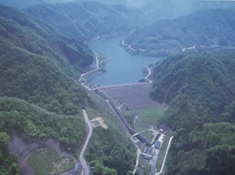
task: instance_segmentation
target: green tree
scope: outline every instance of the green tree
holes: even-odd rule
[[[4,145],[10,141],[10,139],[9,135],[5,132],[0,132],[0,145]]]

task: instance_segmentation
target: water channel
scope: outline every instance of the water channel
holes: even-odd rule
[[[138,55],[132,55],[127,52],[120,46],[119,45],[120,41],[125,37],[123,36],[120,36],[112,38],[103,40],[99,40],[93,43],[88,46],[95,52],[101,54],[109,58],[107,59],[104,69],[105,67],[106,72],[97,75],[93,77],[90,81],[95,84],[103,86],[108,85],[125,84],[132,83],[136,83],[141,79],[143,79],[145,75],[143,73],[142,68],[150,64],[154,64],[158,61],[162,59],[161,58],[151,57],[145,57]]]

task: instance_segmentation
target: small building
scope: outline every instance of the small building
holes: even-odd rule
[[[159,132],[155,138],[155,141],[158,141],[159,137],[160,139],[161,134]]]
[[[154,144],[156,149],[160,149],[161,145],[161,142],[159,141],[155,141],[155,143]]]

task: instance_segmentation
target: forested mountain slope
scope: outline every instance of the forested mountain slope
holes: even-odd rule
[[[83,105],[89,107],[95,104],[89,98],[84,89],[74,83],[68,76],[80,71],[83,64],[87,68],[93,60],[93,55],[85,45],[79,44],[55,33],[50,27],[35,22],[26,15],[12,8],[0,6],[0,11],[0,104],[0,119],[1,117],[0,132],[1,136],[6,140],[0,143],[1,152],[0,157],[1,161],[0,172],[8,174],[18,174],[17,165],[13,163],[14,161],[8,154],[5,148],[4,144],[9,141],[7,134],[13,128],[24,132],[29,136],[37,137],[42,139],[48,136],[53,136],[66,146],[68,150],[73,151],[83,142],[77,139],[85,137],[85,129],[82,116],[78,116]],[[70,52],[78,54],[74,58]],[[64,130],[60,127],[62,121]]]
[[[169,169],[169,174],[209,174],[234,174],[235,170],[233,166],[235,162],[234,156],[235,146],[234,130],[235,124],[235,78],[234,74],[235,66],[235,50],[231,49],[226,49],[222,50],[189,52],[182,53],[177,55],[170,56],[161,63],[156,65],[154,69],[154,81],[153,90],[150,95],[155,100],[169,103],[170,107],[165,113],[165,117],[162,122],[167,123],[176,133],[173,143],[172,150],[170,154]]]
[[[85,123],[81,111],[84,106],[87,111],[96,111],[93,113],[104,113],[97,102],[94,102],[82,86],[75,82],[79,75],[83,72],[89,69],[93,61],[93,54],[83,42],[79,42],[57,33],[54,28],[42,23],[26,14],[13,8],[0,6],[0,163],[0,174],[9,175],[21,173],[18,167],[17,160],[14,156],[9,154],[6,146],[10,139],[11,131],[14,130],[27,136],[29,143],[31,138],[36,138],[41,140],[52,137],[59,141],[65,151],[69,152],[75,155],[82,146],[85,138],[86,132]],[[108,146],[99,148],[100,153],[106,151],[103,155],[102,159],[107,159],[110,152],[119,154],[121,151],[123,157],[128,156],[128,161],[123,161],[122,166],[117,166],[119,159],[112,160],[110,164],[101,161],[99,156],[93,157],[92,161],[99,162],[94,171],[121,175],[132,168],[134,161],[134,155],[130,150],[134,148],[126,138],[114,124],[106,123],[110,126],[108,129],[95,134],[95,138],[91,138],[93,142],[102,144],[103,140],[116,137],[119,137],[111,142],[114,144],[120,143],[119,147]],[[99,152],[94,151],[92,156],[99,155]],[[107,137],[103,135],[103,131],[107,133]],[[92,144],[89,149],[94,149]]]
[[[96,39],[97,37],[101,37],[110,36],[126,32],[128,32],[138,25],[136,21],[141,12],[136,9],[127,8],[127,7],[119,5],[108,5],[96,2],[81,2],[61,3],[48,5],[39,5],[31,7],[25,10],[26,12],[42,21],[51,25],[58,31],[68,36],[77,40],[87,40]]]
[[[88,48],[88,47],[81,42],[76,42],[75,40],[67,38],[63,36],[56,33],[54,29],[38,21],[33,20],[30,16],[26,15],[19,11],[6,7],[2,6],[0,12],[1,18],[0,25],[1,53],[8,54],[9,48],[14,49],[22,49],[33,54],[48,57],[56,63],[56,64],[69,73],[74,69],[81,72],[85,70],[90,66],[93,61],[93,57],[92,53]]]
[[[74,102],[74,104],[83,104],[82,100],[84,99],[85,91],[78,87],[71,85],[73,82],[66,77],[76,71],[81,70],[82,66],[88,67],[92,63],[93,57],[91,51],[84,45],[80,46],[66,38],[56,34],[54,31],[46,26],[40,25],[40,23],[35,23],[27,19],[29,17],[16,10],[6,7],[1,7],[0,14],[1,15],[0,24],[1,30],[0,35],[1,54],[0,56],[1,60],[0,64],[1,78],[1,95],[19,97],[37,104],[41,102],[43,104],[51,102],[50,97],[55,97],[59,100],[58,94],[62,89],[66,89],[77,92],[81,92],[81,93]],[[63,106],[58,106],[61,111]],[[80,47],[84,50],[88,52],[83,52]],[[37,95],[37,100],[33,98]],[[67,91],[64,95],[69,94]]]
[[[144,28],[135,31],[125,39],[123,45],[125,49],[134,54],[141,54],[151,56],[163,56],[167,55],[171,53],[179,52],[187,48],[197,46],[207,47],[224,46],[235,46],[234,37],[235,39],[235,11],[231,10],[201,10],[193,13],[189,15],[170,20],[165,20],[159,21],[154,24]]]

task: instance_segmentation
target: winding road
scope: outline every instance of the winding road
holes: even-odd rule
[[[150,79],[149,78],[152,72],[150,67],[148,65],[147,67],[148,73],[145,78],[148,82],[148,83],[152,83],[152,80]]]
[[[85,109],[81,110],[83,111],[83,115],[85,120],[86,126],[88,130],[88,134],[87,136],[84,144],[80,154],[79,156],[79,160],[81,163],[83,169],[81,175],[90,175],[90,170],[89,166],[85,160],[84,158],[84,154],[90,139],[93,131],[93,129],[90,122],[87,114]]]
[[[79,81],[83,87],[84,87],[90,91],[90,90],[94,90],[85,85],[82,81],[84,77],[85,76],[94,72],[98,70],[99,70],[100,67],[99,66],[98,54],[95,53],[95,61],[96,59],[95,69],[92,70],[88,72],[81,74],[80,79],[79,77]]]

